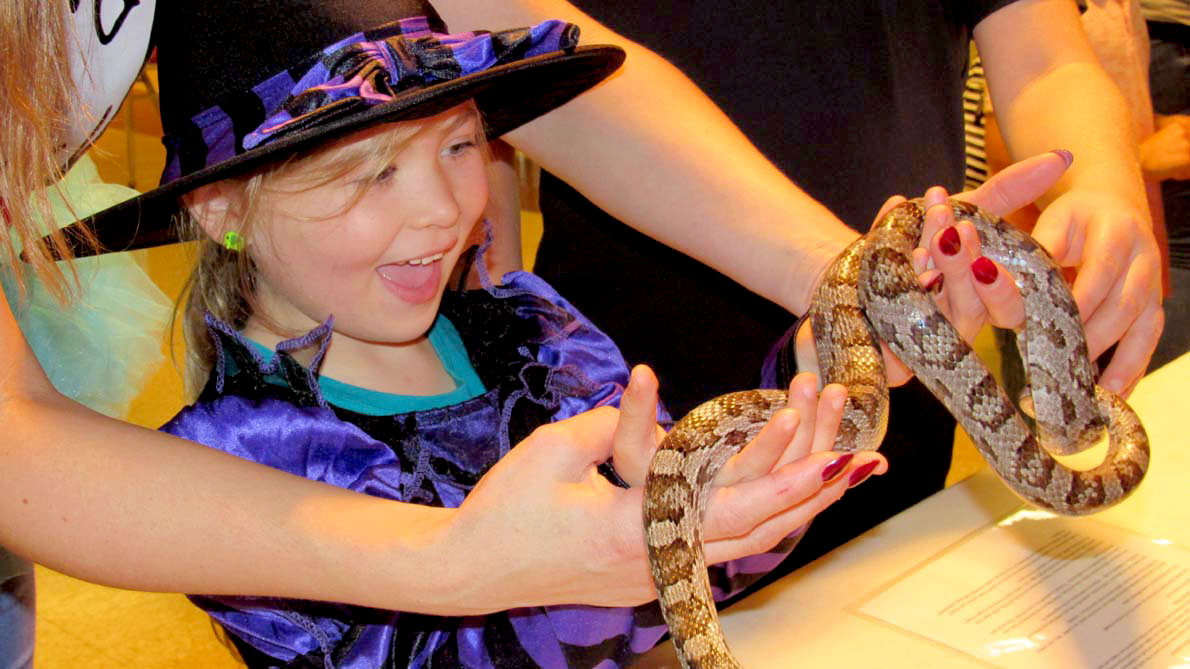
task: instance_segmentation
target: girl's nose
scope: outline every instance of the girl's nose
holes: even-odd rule
[[[415,210],[411,223],[417,227],[449,227],[456,224],[461,214],[461,209],[449,176],[440,169],[427,170],[424,181],[415,196],[417,202],[413,205]]]

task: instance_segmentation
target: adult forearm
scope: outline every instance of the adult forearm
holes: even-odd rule
[[[0,410],[0,544],[57,570],[99,583],[132,589],[229,594],[257,594],[347,601],[357,604],[433,612],[441,593],[430,589],[436,580],[426,574],[444,563],[431,541],[451,512],[390,502],[302,479],[185,441],[103,417],[65,399],[49,396],[22,398],[9,393]]]
[[[1134,125],[1124,98],[1098,63],[1080,23],[1076,6],[1065,0],[1020,0],[993,13],[976,27],[975,36],[983,54],[992,98],[1011,154],[1016,155],[1062,147],[1074,152],[1074,166],[1042,201],[1044,208],[1031,232],[1060,265],[1078,269],[1071,288],[1084,321],[1089,352],[1095,357],[1113,345],[1117,346],[1099,381],[1107,389],[1125,393],[1143,374],[1162,327],[1161,292],[1162,263],[1139,167]]]
[[[582,28],[582,44],[611,43],[623,46],[629,54],[624,66],[609,80],[548,115],[509,135],[509,140],[605,210],[631,226],[723,272],[754,291],[799,314],[805,310],[817,276],[856,234],[779,172],[693,83],[661,57],[605,28],[565,2],[545,0],[494,3],[448,0],[435,4],[453,30],[493,25],[524,25],[553,17],[571,21]]]
[[[107,418],[61,396],[52,387],[21,334],[4,299],[0,298],[0,545],[50,567],[98,583],[134,589],[222,594],[255,594],[323,599],[436,613],[442,596],[432,570],[445,570],[448,560],[440,540],[451,512],[379,499],[303,479],[174,437]],[[468,578],[455,564],[450,576]]]
[[[650,236],[717,269],[747,287],[799,314],[804,312],[819,273],[856,236],[831,213],[799,189],[760,154],[733,124],[675,69],[651,52],[632,48],[624,71],[597,89],[514,134],[512,140],[610,214]]]
[[[1099,66],[1093,63],[1077,62],[1063,65],[1047,73],[1017,95],[1004,112],[998,105],[998,117],[1010,151],[1014,159],[1056,148],[1070,149],[1075,156],[1074,164],[1055,188],[1042,201],[1043,205],[1075,186],[1116,193],[1134,203],[1138,211],[1147,212],[1147,204],[1133,135],[1131,115],[1119,90]]]
[[[1074,152],[1074,165],[1040,203],[1045,205],[1077,185],[1122,196],[1142,213],[1147,207],[1139,169],[1132,114],[1123,95],[1099,63],[1084,30],[1075,4],[1062,0],[1021,0],[998,10],[975,27],[975,39],[983,57],[991,95],[1002,134],[1013,160],[1061,147]]]

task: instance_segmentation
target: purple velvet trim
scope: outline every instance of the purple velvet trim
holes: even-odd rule
[[[204,316],[204,321],[209,331],[216,350],[216,364],[213,371],[217,374],[216,389],[221,392],[224,387],[226,358],[221,339],[215,333],[220,332],[234,339],[249,352],[262,374],[271,374],[279,371],[280,359],[275,355],[267,362],[243,335],[228,324],[216,318],[208,312]],[[275,348],[275,353],[296,351],[304,349],[316,343],[319,347],[306,371],[308,385],[317,398],[319,406],[327,406],[317,382],[317,374],[330,342],[330,336],[333,330],[334,316],[330,315],[322,324],[301,336],[282,341]]]
[[[191,117],[192,127],[199,130],[206,148],[205,169],[289,133],[308,128],[390,101],[409,90],[437,84],[538,55],[573,48],[578,43],[578,29],[574,25],[553,19],[530,27],[492,33],[468,32],[452,34],[431,33],[425,17],[414,17],[341,39],[302,65],[277,74],[253,87],[252,92],[260,99],[266,120],[237,142],[232,116],[218,105]],[[165,184],[184,175],[181,166],[182,138],[171,133],[162,139],[167,149],[167,163],[160,183]]]

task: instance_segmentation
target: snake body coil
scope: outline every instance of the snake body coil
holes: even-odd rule
[[[1068,516],[1091,513],[1119,502],[1140,484],[1149,463],[1149,443],[1139,420],[1123,400],[1096,385],[1077,309],[1061,271],[1031,237],[968,203],[951,200],[956,219],[972,220],[980,236],[983,253],[1008,268],[1020,286],[1026,305],[1026,325],[1016,340],[1026,362],[1036,435],[984,365],[918,285],[909,255],[918,242],[926,215],[922,202],[914,199],[895,208],[835,260],[816,291],[810,313],[824,383],[842,383],[850,389],[835,451],[875,450],[883,439],[887,418],[888,397],[878,338],[883,339],[963,426],[984,458],[1011,489],[1033,505]],[[757,390],[722,395],[698,407],[679,422],[660,445],[646,480],[644,518],[648,554],[661,609],[684,667],[739,667],[725,644],[706,572],[700,529],[710,482],[725,461],[751,440],[773,413],[785,405],[784,392]],[[1106,428],[1111,441],[1103,463],[1087,471],[1072,470],[1055,460],[1046,449],[1062,455],[1084,450],[1100,439]]]

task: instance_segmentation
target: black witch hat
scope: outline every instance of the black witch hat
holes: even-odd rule
[[[87,220],[99,242],[98,252],[131,250],[179,241],[172,220],[178,209],[177,198],[195,188],[253,168],[297,150],[374,124],[431,116],[472,98],[478,103],[488,137],[495,137],[559,106],[610,75],[623,62],[624,52],[615,46],[578,46],[578,27],[557,20],[515,30],[450,34],[430,3],[419,0],[182,0],[158,3],[153,37],[158,50],[161,111],[167,162],[159,188],[95,214]],[[97,251],[75,242],[75,254],[88,255]]]

